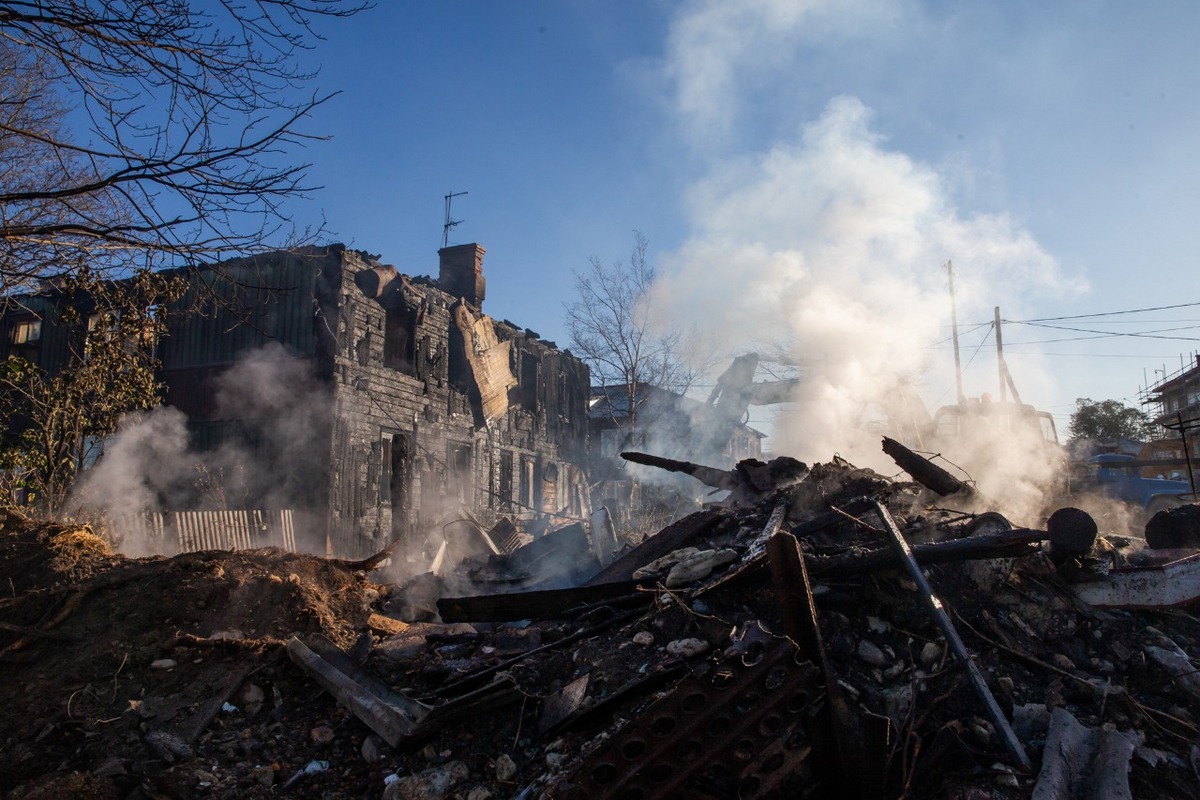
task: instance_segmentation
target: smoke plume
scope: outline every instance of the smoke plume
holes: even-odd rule
[[[214,412],[210,419],[190,425],[182,411],[166,406],[126,417],[96,466],[82,475],[66,507],[81,514],[99,514],[114,522],[122,552],[134,556],[174,552],[174,543],[137,535],[138,526],[127,523],[149,512],[246,509],[306,509],[323,493],[329,442],[329,395],[312,376],[308,362],[288,354],[282,346],[273,343],[249,353],[216,379],[212,389]],[[314,552],[323,552],[323,529],[306,530],[303,516],[296,517],[298,547]]]
[[[730,354],[774,349],[785,362],[800,366],[801,387],[771,429],[770,450],[809,461],[827,460],[836,453],[891,475],[897,469],[880,451],[880,426],[887,422],[883,410],[906,386],[915,389],[931,408],[955,401],[946,262],[954,263],[959,320],[991,320],[993,305],[1016,315],[1031,295],[1059,294],[1080,289],[1018,222],[1005,213],[963,213],[954,204],[954,177],[893,148],[874,128],[872,111],[856,97],[842,95],[830,99],[819,116],[760,151],[728,156],[725,145],[693,139],[710,166],[686,191],[689,235],[682,247],[664,257],[655,302],[672,311],[675,322],[721,328]],[[738,90],[752,91],[750,54],[769,52],[777,31],[828,29],[848,30],[875,17],[881,8],[871,3],[856,4],[854,14],[838,16],[826,3],[781,4],[763,1],[738,6],[739,31],[764,32],[748,44],[716,35],[716,21],[734,13],[724,4],[696,3],[676,22],[663,73],[675,86],[675,108],[683,127],[714,116],[726,97],[735,111]],[[1011,490],[1013,506],[1028,507],[1028,485],[1048,478],[1013,441],[985,443],[986,457],[969,459],[997,477],[971,473],[998,501]],[[1022,361],[1017,381],[1027,396],[1039,396],[1053,380],[1035,361]],[[969,396],[998,392],[995,359],[988,351],[989,371],[977,370],[964,389]]]

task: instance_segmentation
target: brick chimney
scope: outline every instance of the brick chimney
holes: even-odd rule
[[[464,244],[439,249],[440,265],[438,283],[443,290],[452,295],[462,298],[477,308],[481,308],[485,295],[486,281],[482,274],[482,263],[485,249],[477,244]]]

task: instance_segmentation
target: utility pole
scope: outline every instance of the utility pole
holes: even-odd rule
[[[1006,402],[1007,396],[1006,366],[1004,361],[1000,309],[998,305],[994,309],[994,323],[997,353],[997,363],[999,382],[1000,402]]]
[[[966,404],[962,386],[962,375],[956,309],[952,262],[948,260],[945,265],[948,274],[951,305],[951,321],[956,383],[956,390],[957,404],[962,405]]]

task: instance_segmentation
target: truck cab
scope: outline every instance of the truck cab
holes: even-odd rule
[[[1195,501],[1189,481],[1144,477],[1139,467],[1144,463],[1127,454],[1108,453],[1094,456],[1088,461],[1088,475],[1085,488],[1094,488],[1111,497],[1137,505],[1150,513]]]

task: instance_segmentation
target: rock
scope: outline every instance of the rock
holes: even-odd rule
[[[454,786],[469,777],[469,769],[463,761],[453,761],[446,764],[427,769],[417,774],[401,777],[387,787],[383,795],[383,800],[443,800]]]
[[[1044,735],[1049,729],[1051,713],[1047,705],[1036,703],[1013,706],[1012,729],[1019,739],[1026,741],[1036,736]]]
[[[238,695],[238,699],[245,713],[249,715],[257,714],[261,709],[263,705],[265,697],[263,689],[258,685],[251,683],[246,683]]]
[[[708,651],[709,647],[708,643],[700,639],[694,638],[688,638],[670,642],[666,646],[666,650],[670,655],[687,658],[698,656]]]
[[[692,547],[684,547],[673,551],[635,570],[631,577],[638,580],[664,574],[681,561],[693,557],[700,552],[698,548]]]
[[[882,667],[888,665],[889,659],[882,649],[868,640],[863,639],[859,644],[856,650],[856,654],[859,659],[873,666]]]
[[[873,633],[878,634],[886,634],[891,627],[889,623],[879,618],[872,616],[867,617],[868,630]]]
[[[666,577],[665,584],[667,588],[678,588],[707,577],[718,567],[736,560],[738,556],[737,551],[729,548],[706,550],[699,551],[687,558],[681,560],[672,567]]]
[[[640,631],[634,635],[632,639],[633,643],[642,646],[648,646],[653,644],[655,640],[654,635],[647,631]]]
[[[192,749],[185,741],[174,735],[163,731],[153,731],[146,735],[145,742],[151,754],[172,764],[177,760],[186,759],[192,756]]]
[[[517,772],[517,766],[511,757],[507,754],[501,754],[495,761],[495,775],[497,780],[501,782],[510,782],[515,776]]]
[[[161,670],[171,670],[178,666],[178,662],[176,660],[168,658],[153,660],[150,665],[150,669]]]
[[[1076,665],[1072,659],[1065,655],[1060,653],[1054,653],[1052,660],[1054,665],[1060,669],[1068,672],[1072,672],[1076,669]]]
[[[320,744],[327,744],[332,742],[334,738],[334,732],[331,727],[322,725],[313,728],[310,733],[310,737],[313,742]]]
[[[380,740],[378,736],[372,734],[365,737],[361,746],[360,751],[362,757],[365,762],[369,764],[376,764],[380,759]]]
[[[943,646],[935,642],[930,641],[923,646],[918,658],[922,664],[927,667],[931,667],[941,659],[943,652]]]
[[[492,797],[492,793],[485,787],[481,786],[474,787],[467,793],[466,800],[488,800]]]
[[[253,778],[256,783],[264,787],[271,787],[274,783],[276,775],[275,769],[269,765],[258,765],[253,768],[252,773]]]

